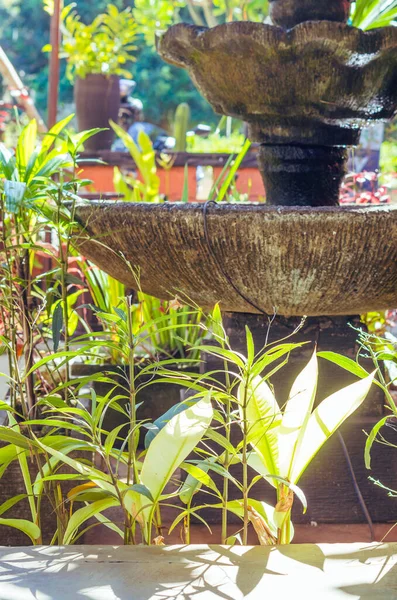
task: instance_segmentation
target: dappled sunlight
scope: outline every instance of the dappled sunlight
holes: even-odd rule
[[[164,600],[203,600],[212,599],[235,600],[263,598],[275,593],[280,598],[294,597],[327,600],[351,596],[365,600],[376,598],[393,599],[395,595],[397,550],[393,544],[364,544],[334,545],[323,544],[319,545],[296,545],[268,548],[261,547],[192,546],[149,547],[112,547],[38,548],[4,549],[0,550],[1,600],[62,600],[66,598],[90,600]]]

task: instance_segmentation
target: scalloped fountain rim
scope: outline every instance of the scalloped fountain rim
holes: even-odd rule
[[[328,21],[308,21],[288,30],[272,25],[250,22],[235,22],[223,24],[210,29],[181,23],[170,28],[158,41],[158,52],[165,61],[187,69],[196,86],[217,112],[241,118],[249,122],[251,140],[266,143],[305,143],[333,145],[354,145],[358,143],[359,131],[369,120],[389,119],[394,115],[397,103],[393,73],[394,66],[397,62],[397,27],[386,27],[365,32],[343,23]],[[389,55],[395,51],[395,59]]]

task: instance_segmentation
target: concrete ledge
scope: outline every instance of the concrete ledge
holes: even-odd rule
[[[397,544],[320,544],[316,545],[295,545],[273,548],[259,547],[185,546],[151,547],[76,546],[58,547],[0,548],[0,600],[147,600],[212,600],[218,598],[225,600],[262,599],[276,597],[282,600],[293,598],[305,600],[397,600]]]

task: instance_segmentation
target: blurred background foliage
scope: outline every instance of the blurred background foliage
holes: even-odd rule
[[[225,21],[242,20],[264,21],[268,14],[268,0],[112,0],[119,10],[133,6],[133,13],[139,27],[139,49],[136,56],[137,60],[131,67],[131,73],[137,85],[134,95],[143,102],[145,119],[170,131],[175,108],[184,101],[190,105],[192,126],[203,122],[214,126],[219,120],[209,105],[199,94],[185,71],[166,64],[158,56],[155,50],[155,36],[175,22],[183,21],[205,26],[213,26]],[[46,113],[48,78],[48,55],[42,52],[43,46],[49,42],[49,16],[43,9],[43,0],[0,0],[0,43],[33,95],[38,108],[45,118]],[[397,0],[356,0],[352,4],[351,22],[356,26],[367,29],[391,24],[397,16]],[[98,13],[105,11],[109,0],[78,0],[74,3],[84,23],[91,22]],[[60,90],[61,116],[72,112],[73,90],[65,75],[65,64],[62,60]],[[391,159],[394,165],[396,159],[392,155]],[[71,0],[64,0],[65,4],[69,4]]]

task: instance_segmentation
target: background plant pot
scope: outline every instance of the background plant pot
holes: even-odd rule
[[[87,140],[84,145],[86,151],[94,151],[110,149],[114,138],[114,133],[109,127],[109,119],[117,121],[120,102],[119,79],[117,75],[106,76],[99,74],[88,74],[85,79],[77,78],[75,83],[74,94],[79,132],[95,128],[108,128],[108,130],[99,133]]]
[[[137,419],[153,422],[176,404],[183,400],[185,395],[185,389],[181,385],[164,382],[156,382],[156,377],[147,375],[139,376],[139,366],[135,372],[138,384],[153,382],[138,392],[136,401],[139,405],[137,411]],[[111,396],[127,395],[125,377],[129,375],[129,368],[125,366],[77,364],[73,365],[72,372],[73,377],[93,375],[101,372],[109,374],[114,383],[110,383],[94,380],[92,384],[97,396],[105,396],[113,389]],[[107,410],[103,425],[104,429],[109,431],[126,422],[126,417],[121,413],[115,410]],[[139,446],[144,448],[144,438],[147,432],[146,428],[141,427]],[[167,369],[174,370],[177,374],[179,370],[175,364],[175,369],[168,365]],[[120,400],[119,405],[126,405],[128,401]],[[121,437],[126,434],[126,429],[121,431]],[[119,440],[115,445],[121,446],[122,442]],[[194,371],[193,367],[189,367],[189,371]]]

